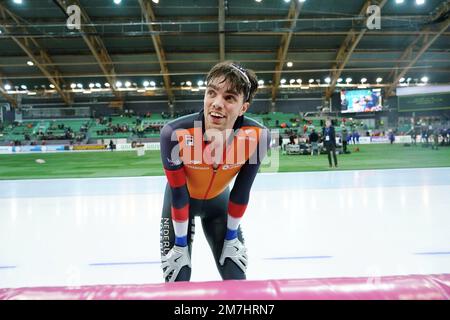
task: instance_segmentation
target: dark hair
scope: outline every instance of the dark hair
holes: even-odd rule
[[[226,62],[221,62],[212,67],[207,76],[206,80],[208,84],[213,80],[219,78],[223,78],[222,83],[228,81],[230,84],[230,89],[240,93],[244,93],[244,102],[251,102],[258,88],[258,81],[256,75],[252,70],[243,68],[241,65],[232,61],[224,61]]]

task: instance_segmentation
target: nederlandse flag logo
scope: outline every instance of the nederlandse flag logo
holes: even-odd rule
[[[184,138],[186,146],[194,146],[194,137],[191,135],[185,135]]]

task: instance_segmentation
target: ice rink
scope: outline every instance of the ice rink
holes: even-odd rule
[[[249,205],[242,222],[244,236],[249,254],[249,265],[247,276],[249,280],[348,277],[450,273],[450,168],[412,169],[259,174],[253,186]],[[166,177],[141,177],[134,178],[78,179],[0,181],[0,288],[9,288],[43,286],[72,286],[102,284],[147,284],[163,282],[160,266],[159,225]],[[192,258],[192,281],[221,280],[201,228],[201,223],[197,219]]]

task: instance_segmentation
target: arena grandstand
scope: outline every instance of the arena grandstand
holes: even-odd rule
[[[283,225],[295,234],[305,234],[304,243],[314,243],[312,251],[302,247],[297,253],[290,251],[263,253],[255,246],[255,268],[249,276],[269,293],[272,281],[282,289],[290,283],[275,280],[333,278],[330,282],[301,282],[290,298],[304,298],[317,287],[325,287],[323,297],[352,297],[342,283],[357,283],[361,297],[405,299],[425,298],[450,298],[450,294],[437,295],[450,273],[448,218],[440,213],[448,211],[448,203],[442,202],[450,187],[450,1],[444,0],[36,0],[0,0],[0,217],[0,298],[37,298],[54,297],[89,298],[89,294],[103,298],[145,298],[146,291],[164,297],[165,288],[126,288],[129,283],[148,285],[160,281],[159,250],[147,250],[142,243],[160,235],[148,235],[139,228],[150,221],[159,225],[165,181],[160,149],[161,130],[167,123],[203,110],[208,71],[218,62],[230,60],[256,73],[259,88],[245,115],[271,130],[269,161],[261,165],[261,183],[257,175],[253,215],[269,219],[268,211],[287,215]],[[27,249],[22,260],[4,245],[13,242],[20,234],[33,238],[26,215],[38,216],[49,209],[57,220],[65,209],[73,221],[57,221],[85,240],[77,230],[98,230],[97,219],[111,213],[111,231],[123,228],[134,244],[134,229],[145,240],[128,252],[113,231],[104,236],[117,246],[117,252],[103,242],[96,247],[82,241],[78,245],[94,250],[83,256],[72,240],[64,240],[74,251],[62,254],[61,269],[51,269]],[[308,241],[306,230],[292,230],[309,222],[299,212],[304,209],[336,224],[318,241]],[[383,252],[388,248],[384,261],[404,255],[389,251],[404,248],[408,267],[392,267],[361,256],[355,265],[355,256],[367,251]],[[137,265],[152,268],[150,277],[141,269],[102,273],[90,270],[101,265],[116,266],[115,259],[122,259],[118,265],[130,268]],[[364,282],[380,276],[398,284],[385,292],[381,284],[366,289]],[[197,273],[192,276],[195,281],[219,280],[212,265]],[[75,264],[79,291],[72,291],[63,274]],[[328,123],[335,129],[336,138],[334,167],[327,141]],[[400,212],[413,226],[409,226],[396,216],[390,230],[385,212]],[[295,260],[284,275],[272,270],[289,259]],[[443,279],[441,285],[427,292],[426,279]],[[352,212],[368,214],[377,233],[357,216]],[[361,238],[349,239],[336,230],[349,228]],[[25,262],[39,267],[32,271],[15,267]],[[177,298],[191,287],[172,287]],[[330,212],[340,213],[341,220],[328,220]],[[346,258],[332,266],[325,264],[336,257]],[[227,297],[230,287],[224,285],[220,298]],[[216,288],[200,282],[196,290]],[[71,206],[59,201],[65,196],[73,200]],[[139,215],[150,206],[155,210],[144,217]],[[48,227],[39,225],[39,235],[48,233]],[[434,259],[438,255],[444,259],[423,262],[424,256]],[[140,212],[123,219],[126,210]],[[17,227],[15,235],[1,226]],[[109,284],[115,296],[103,293]],[[321,224],[311,218],[311,230]],[[413,233],[409,228],[418,232],[417,239],[407,238]],[[340,283],[342,276],[358,279]],[[414,219],[406,218],[409,205]],[[312,259],[314,263],[303,265],[298,262]],[[244,299],[251,285],[240,293]],[[412,241],[398,240],[397,233]],[[362,230],[374,233],[366,239]],[[389,229],[384,240],[378,235]],[[327,250],[341,244],[344,249]],[[260,226],[273,228],[268,221]],[[50,249],[43,257],[54,256]],[[347,239],[345,245],[334,239]]]

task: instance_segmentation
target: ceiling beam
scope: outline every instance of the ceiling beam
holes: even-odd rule
[[[166,63],[185,63],[191,61],[205,62],[218,61],[210,54],[214,52],[202,51],[188,51],[184,52],[172,52],[172,56],[179,56],[179,59],[166,59]],[[129,58],[129,61],[116,61],[111,63],[115,64],[142,63],[150,63],[148,64],[160,63],[157,59],[156,54],[152,51],[144,51],[137,53],[112,53],[112,56],[116,56],[121,59],[124,58]],[[403,54],[404,50],[378,50],[374,49],[370,50],[360,49],[356,49],[353,53],[358,54],[375,53],[374,55],[383,61],[388,60],[394,62],[400,60],[397,55]],[[96,63],[91,58],[91,54],[88,52],[74,54],[72,53],[67,53],[53,54],[53,58],[64,59],[71,61],[75,58],[86,58],[86,63]],[[248,60],[274,62],[278,61],[271,57],[273,52],[274,51],[251,50],[247,51],[232,51],[236,54],[253,56],[255,54],[266,53],[269,58],[255,59],[246,59]],[[332,49],[303,49],[301,50],[291,49],[290,52],[299,53],[332,53],[336,51]],[[447,49],[441,48],[443,49],[431,49],[428,51],[436,54],[450,56],[450,51]],[[26,59],[26,56],[10,55],[0,55],[0,59],[15,59],[16,61],[20,59]],[[324,59],[319,59],[316,61],[321,61],[336,62],[335,58],[331,59],[330,58]],[[380,55],[388,54],[393,56],[386,58],[380,57]],[[200,58],[194,55],[206,55],[209,58]],[[145,56],[145,60],[135,60],[136,57],[140,59]],[[294,58],[290,61],[300,61],[303,59],[296,59]],[[369,58],[358,59],[359,60],[374,60]],[[72,62],[61,62],[63,64],[69,64]],[[192,54],[196,59],[191,59]],[[449,62],[449,59],[444,60]]]
[[[439,37],[443,32],[447,30],[450,25],[450,19],[448,16],[439,26],[439,30],[437,34],[431,37],[427,33],[422,34],[413,41],[406,49],[402,55],[400,59],[412,59],[409,63],[401,69],[396,69],[392,70],[390,74],[388,79],[392,79],[391,85],[389,87],[385,92],[385,96],[388,97],[394,94],[395,89],[401,78],[405,76],[408,71],[413,67],[422,56],[431,46]],[[400,63],[397,67],[401,67]]]
[[[160,66],[161,73],[163,74],[164,85],[168,96],[169,104],[173,104],[175,97],[172,90],[171,81],[169,76],[169,72],[166,61],[166,56],[163,48],[161,39],[159,35],[152,33],[156,31],[156,27],[151,23],[156,22],[156,18],[154,13],[152,7],[150,0],[138,0],[141,7],[142,14],[143,14],[149,30],[152,34],[151,37]]]
[[[272,94],[272,103],[275,103],[276,98],[278,90],[278,85],[280,81],[281,75],[287,54],[294,31],[296,24],[296,20],[297,20],[304,3],[301,3],[297,1],[291,1],[291,3],[287,18],[290,21],[288,27],[289,33],[283,34],[280,43],[277,53],[277,64],[275,68],[275,71],[272,82],[273,83]]]
[[[295,36],[309,36],[313,37],[322,36],[348,36],[348,31],[319,31],[297,31],[292,34]],[[242,31],[236,32],[230,31],[232,32],[227,32],[227,36],[281,36],[289,31],[262,31],[258,32],[254,31]],[[371,31],[364,36],[415,36],[421,33],[418,31],[391,30],[389,30],[391,31]],[[450,36],[450,32],[445,32],[442,36]],[[429,31],[426,33],[432,34],[436,34],[436,31]]]
[[[225,0],[218,0],[219,10],[218,16],[219,28],[219,46],[220,54],[219,52],[220,61],[224,61],[225,59]]]
[[[122,100],[123,98],[121,93],[117,89],[116,84],[117,80],[113,63],[104,43],[100,36],[95,35],[97,32],[96,28],[93,26],[89,16],[78,0],[53,0],[63,10],[65,15],[67,16],[67,7],[71,5],[76,5],[80,8],[81,14],[81,27],[80,32],[86,44],[95,58],[105,77],[110,84],[112,92],[118,100]]]
[[[223,31],[224,35],[232,37],[252,36],[259,37],[277,37],[289,33],[289,29],[285,31],[276,29],[277,30],[245,31]],[[138,31],[110,32],[99,31],[93,32],[93,34],[102,36],[102,39],[119,39],[148,37],[151,33],[142,30]],[[38,39],[46,38],[61,39],[72,39],[78,36],[75,34],[67,34],[67,32],[53,33],[28,33],[24,34],[16,31],[13,35],[18,38],[27,37]],[[349,31],[339,31],[335,30],[331,31],[317,30],[311,30],[307,31],[297,31],[293,32],[293,36],[317,37],[340,36],[347,36]],[[381,36],[385,37],[392,36],[415,36],[420,34],[420,30],[391,30],[377,31],[373,30],[365,34],[366,37],[370,37]],[[163,37],[168,36],[178,36],[182,35],[189,36],[213,36],[217,35],[218,31],[202,31],[201,33],[197,31],[153,31],[153,33],[158,34]],[[445,32],[440,36],[450,36],[450,32]],[[428,31],[429,34],[436,34],[436,31]],[[10,25],[11,23],[4,21],[4,25]],[[42,29],[48,26],[42,25]]]
[[[158,77],[162,75],[159,69],[155,70],[126,72],[123,72],[117,75],[123,77]],[[383,67],[373,67],[347,68],[348,72],[356,73],[361,72],[374,73],[385,72],[386,76],[394,67],[390,66],[385,66]],[[208,64],[199,68],[195,68],[188,70],[178,71],[180,72],[172,71],[167,75],[172,76],[203,75],[210,69]],[[321,73],[331,71],[333,70],[329,68],[314,68],[310,69],[304,68],[298,68],[300,69],[284,70],[279,71],[279,73],[294,74],[298,74],[303,73],[307,74],[316,73]],[[101,74],[84,72],[78,73],[66,73],[60,77],[67,78],[95,78],[101,76]],[[8,74],[8,79],[41,79],[46,77],[40,74],[20,73],[22,74]],[[448,72],[449,68],[439,67],[433,68],[428,65],[418,66],[412,68],[416,73],[423,72],[423,70],[434,72]],[[254,70],[258,74],[274,74],[275,70],[268,68],[266,69],[262,69]],[[124,91],[123,88],[118,90]],[[403,67],[398,68],[402,69]]]
[[[63,87],[65,84],[62,79],[62,76],[59,70],[54,66],[49,66],[49,64],[54,64],[54,63],[47,52],[35,39],[26,37],[18,38],[13,36],[9,37],[26,53],[28,57],[45,76],[55,87],[55,89],[59,94],[67,106],[72,104],[72,96],[68,93],[64,91]],[[17,25],[23,23],[19,17],[7,9],[4,5],[0,3],[0,17],[4,19],[8,18],[14,20]],[[13,33],[11,26],[7,26],[0,24],[2,26],[4,33],[9,34]],[[28,30],[21,28],[24,35]]]
[[[407,63],[412,61],[412,59],[404,58],[406,59],[374,59],[367,58],[363,59],[352,59],[352,63],[392,63],[395,65],[402,63]],[[184,64],[205,63],[211,64],[217,62],[217,59],[181,59],[177,60],[166,60],[166,64]],[[45,67],[46,65],[53,66],[96,66],[98,62],[86,61],[84,62],[56,62],[52,64],[43,64]],[[147,60],[119,61],[113,62],[114,65],[140,65],[144,66],[158,64],[160,62]],[[321,59],[313,60],[304,58],[302,59],[290,59],[295,64],[299,64],[303,63],[308,64],[312,63],[323,64],[328,64],[337,61],[333,59]],[[272,64],[278,61],[275,59],[239,59],[240,62],[245,63],[263,63]],[[24,63],[1,63],[0,68],[6,67],[11,68],[13,67],[18,68],[24,67]],[[450,59],[426,59],[425,63],[440,63],[449,62]]]
[[[230,23],[243,22],[241,21],[258,22],[285,22],[288,20],[285,15],[265,15],[229,15],[227,19]],[[192,16],[162,16],[158,19],[158,23],[186,22],[190,24],[195,23],[217,23],[217,15],[211,15],[209,16],[195,16],[194,20]],[[91,16],[91,18],[95,20],[97,25],[127,24],[136,19],[136,15],[108,17],[102,16]],[[66,20],[59,17],[31,18],[31,17],[26,21],[34,26],[39,27],[45,26],[49,24],[66,26]],[[304,19],[313,20],[344,20],[355,20],[354,17],[349,17],[349,14],[339,14],[335,12],[332,12],[327,16],[324,11],[320,16],[315,15],[311,17],[305,12],[300,21]],[[405,20],[409,19],[413,21],[426,20],[430,20],[430,15],[403,14],[397,14],[388,16],[384,15],[385,18],[390,19],[397,18],[395,19]],[[6,2],[5,0],[1,0],[0,2]]]
[[[112,56],[128,57],[139,56],[139,57],[146,56],[150,56],[148,63],[159,63],[155,52],[146,50],[147,49],[140,50],[137,48],[132,53],[116,51],[111,53]],[[402,49],[394,49],[384,48],[378,49],[355,49],[353,54],[370,54],[378,56],[385,55],[385,54],[396,55],[403,54],[404,50]],[[169,51],[172,56],[183,56],[187,59],[190,59],[185,56],[193,55],[196,57],[203,54],[209,57],[217,51],[209,50],[204,50],[195,50],[185,51],[181,50],[175,51]],[[320,49],[307,48],[303,49],[290,48],[289,52],[299,54],[312,53],[331,54],[336,52],[336,49],[329,48],[329,49],[324,48]],[[266,54],[272,58],[274,50],[270,48],[262,50],[248,50],[244,51],[240,50],[227,50],[234,54],[245,55]],[[52,55],[55,57],[90,57],[91,55],[90,51],[84,51],[80,50],[75,54],[62,51]],[[441,55],[449,55],[450,51],[446,48],[430,48],[428,52]],[[23,56],[2,55],[0,51],[0,58],[23,58]],[[171,60],[166,59],[166,63],[180,63],[177,59]],[[119,64],[124,63],[121,61],[111,62],[114,64]],[[155,56],[156,60],[152,60],[154,54]],[[330,61],[336,62],[335,58]],[[208,59],[211,60],[217,61],[217,59]]]
[[[330,85],[326,93],[326,98],[330,98],[335,89],[338,80],[356,48],[359,43],[368,30],[364,28],[358,32],[352,28],[348,33],[345,39],[342,43],[338,51],[336,58],[336,62],[332,68],[333,70],[331,76],[330,75],[331,81]],[[363,6],[359,14],[361,16],[366,16],[368,7],[374,4],[379,6],[380,10],[384,7],[388,0],[376,0],[378,1],[367,0]],[[368,18],[364,20],[364,25],[367,25]]]
[[[348,71],[352,73],[360,73],[373,74],[386,73],[386,75],[394,68],[389,66],[388,67],[370,68],[349,68]],[[178,72],[173,71],[167,75],[171,76],[187,76],[198,75],[200,76],[206,74],[210,68],[208,65],[200,69],[199,68]],[[155,77],[162,76],[159,70],[152,71],[126,72],[118,74],[118,76],[125,77]],[[284,70],[278,73],[292,74],[296,75],[303,74],[309,75],[317,73],[323,73],[333,70],[328,68],[320,69],[305,69]],[[420,66],[413,69],[416,74],[425,71],[431,73],[450,73],[450,68],[431,68],[428,66]],[[9,74],[7,79],[21,79],[25,80],[30,79],[41,79],[46,77],[44,75],[36,74]],[[99,75],[95,73],[66,73],[61,77],[66,78],[89,78],[91,79]],[[270,75],[275,74],[273,69],[262,70],[260,69],[255,71],[256,74],[261,75],[265,74]],[[124,91],[123,89],[119,89],[120,91]]]

